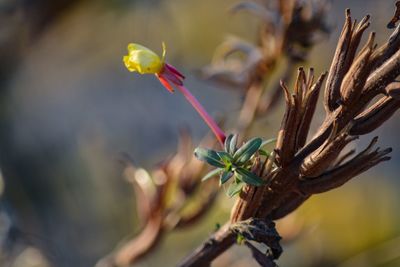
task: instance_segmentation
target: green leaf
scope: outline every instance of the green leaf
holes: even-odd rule
[[[213,170],[206,174],[201,180],[201,181],[205,181],[219,174],[222,170],[220,169],[216,169],[214,170]]]
[[[229,153],[229,149],[231,141],[234,135],[233,134],[229,134],[227,138],[225,139],[224,146],[225,151]]]
[[[238,136],[237,134],[234,134],[230,142],[228,151],[226,151],[232,155],[236,152],[237,148],[237,144]]]
[[[237,163],[242,164],[248,161],[251,157],[260,147],[262,143],[262,139],[260,138],[253,138],[247,142],[235,152],[234,157],[234,159]]]
[[[225,171],[221,174],[220,183],[222,185],[228,181],[233,175],[234,173],[231,171]]]
[[[206,162],[211,165],[216,167],[223,168],[225,167],[224,163],[220,161],[220,158],[216,152],[212,150],[201,148],[196,148],[194,152],[194,155],[200,160]]]
[[[243,235],[239,233],[238,232],[236,239],[236,243],[239,245],[243,245],[244,241],[246,240],[244,236],[245,235]]]
[[[227,191],[227,195],[230,197],[232,197],[240,192],[242,188],[245,184],[243,182],[235,183],[237,182],[232,182],[229,186]]]
[[[259,177],[253,173],[243,168],[238,167],[235,171],[238,175],[241,180],[246,183],[252,185],[256,186],[260,186],[264,184],[264,181]]]
[[[226,165],[231,164],[233,161],[233,157],[229,153],[222,151],[221,151],[217,152],[217,153],[220,158],[225,164]]]
[[[268,145],[268,144],[276,142],[277,138],[270,138],[272,139],[268,139],[262,142],[261,147]]]
[[[269,157],[271,153],[271,152],[261,149],[258,150],[258,151],[260,155],[266,156]]]

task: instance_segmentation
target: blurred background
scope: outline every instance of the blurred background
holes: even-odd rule
[[[179,94],[170,95],[152,76],[139,76],[128,72],[121,62],[128,42],[137,42],[161,52],[161,41],[167,42],[167,60],[188,75],[186,84],[213,115],[226,114],[233,119],[239,111],[241,94],[199,79],[198,71],[210,62],[215,49],[230,33],[254,42],[258,19],[244,13],[233,16],[227,11],[237,0],[168,0],[35,0],[0,0],[0,195],[0,265],[16,267],[93,267],[99,259],[113,250],[124,238],[133,236],[138,230],[133,190],[122,178],[122,166],[117,160],[121,152],[129,154],[139,166],[151,168],[176,151],[179,127],[188,126],[197,141],[207,133],[207,127]],[[398,177],[400,158],[398,114],[372,135],[379,135],[381,147],[393,146],[392,160],[379,165],[341,188],[322,195],[315,196],[297,211],[279,223],[281,233],[289,238],[283,241],[284,253],[278,264],[282,266],[400,266],[400,181]],[[333,26],[332,34],[317,45],[311,54],[310,63],[318,74],[328,69],[343,20],[345,7],[351,7],[354,18],[359,19],[367,13],[372,15],[372,30],[376,30],[379,45],[391,34],[385,27],[394,10],[394,1],[359,0],[353,1],[333,0],[329,20]],[[216,223],[222,223],[228,218],[232,201],[221,193],[218,203],[199,225],[168,235],[150,257],[141,260],[136,266],[173,266],[214,230]],[[215,266],[250,266],[253,262],[246,248],[234,247],[215,262]],[[283,112],[283,105],[251,132],[269,139],[276,135]],[[371,137],[357,141],[356,146],[364,147]]]

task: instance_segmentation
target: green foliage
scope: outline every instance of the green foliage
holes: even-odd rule
[[[195,156],[200,160],[205,162],[217,168],[205,175],[202,180],[203,181],[207,180],[217,175],[220,177],[220,186],[226,183],[234,177],[227,190],[227,196],[231,197],[239,193],[243,187],[243,186],[247,184],[255,186],[260,186],[264,184],[263,180],[249,170],[253,164],[253,160],[257,152],[261,156],[269,156],[271,153],[260,148],[275,141],[275,139],[270,139],[263,142],[261,138],[254,138],[244,143],[241,147],[237,147],[238,136],[231,134],[226,138],[224,146],[224,151],[217,151],[201,148],[196,148],[194,152]]]
[[[240,164],[246,163],[254,154],[256,152],[257,152],[260,147],[262,143],[262,142],[261,138],[253,138],[247,142],[234,153],[233,157],[236,162]]]
[[[235,179],[229,186],[226,192],[226,194],[230,197],[232,197],[241,192],[242,187],[246,184],[245,183],[241,181],[236,181]]]
[[[236,243],[239,245],[243,245],[243,244],[246,239],[242,234],[238,233],[236,237]]]
[[[236,169],[236,172],[239,179],[248,184],[256,186],[260,186],[263,185],[263,180],[253,173],[243,168],[240,167]]]
[[[200,160],[206,162],[211,165],[215,167],[222,168],[226,167],[225,166],[218,154],[213,150],[206,149],[202,148],[196,148],[194,152],[195,156]]]

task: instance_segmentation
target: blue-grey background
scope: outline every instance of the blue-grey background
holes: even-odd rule
[[[13,267],[37,266],[82,267],[93,266],[99,258],[109,253],[123,238],[134,235],[137,229],[133,191],[121,177],[122,166],[116,161],[120,152],[128,152],[138,165],[150,168],[175,151],[179,126],[188,125],[197,141],[207,132],[207,128],[180,94],[170,95],[153,77],[129,73],[121,63],[128,42],[139,42],[157,51],[161,51],[161,42],[166,41],[168,61],[175,65],[188,76],[186,84],[212,114],[227,114],[231,121],[236,116],[241,102],[241,94],[198,79],[195,74],[202,67],[210,62],[215,48],[229,34],[235,34],[249,41],[255,40],[258,19],[246,14],[230,15],[226,10],[237,1],[229,0],[216,1],[172,0],[133,1],[125,0],[49,1],[0,0],[0,165],[2,176],[1,190],[0,239],[4,241],[0,262],[12,262]],[[304,207],[281,223],[283,233],[296,235],[295,239],[285,243],[285,252],[281,261],[282,266],[331,266],[399,266],[400,229],[398,164],[400,160],[398,133],[400,125],[398,115],[375,133],[381,135],[381,146],[393,146],[392,161],[380,165],[344,187],[322,196],[312,198]],[[394,11],[394,1],[339,1],[333,1],[328,19],[334,27],[333,33],[313,49],[310,62],[318,74],[328,69],[342,22],[345,8],[350,6],[354,18],[359,18],[368,13],[372,15],[371,29],[376,31],[378,42],[382,43],[390,33],[385,26]],[[173,266],[213,230],[216,221],[222,222],[227,218],[231,202],[221,195],[219,203],[198,227],[169,235],[153,255],[139,262],[137,266]],[[251,133],[270,138],[276,134],[283,111],[282,106]],[[244,249],[237,249],[234,254],[225,254],[214,266],[249,266],[250,262]],[[364,146],[368,141],[369,136],[357,142],[356,146]],[[322,108],[315,122],[323,120]]]

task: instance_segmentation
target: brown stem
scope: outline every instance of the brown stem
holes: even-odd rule
[[[128,266],[140,258],[151,252],[154,247],[160,242],[163,231],[161,223],[163,218],[161,214],[157,214],[149,220],[146,226],[142,232],[137,237],[130,241],[118,250],[116,254],[113,256],[114,260],[113,261],[116,266]]]
[[[180,267],[205,267],[210,266],[211,262],[221,254],[232,246],[236,241],[236,233],[233,232],[229,224],[226,224],[201,245],[196,249],[186,258],[177,266]]]
[[[238,132],[242,133],[246,132],[249,128],[254,119],[256,113],[257,107],[264,90],[262,83],[258,81],[253,83],[248,90],[246,94],[245,100],[242,106],[239,116],[237,130]]]

